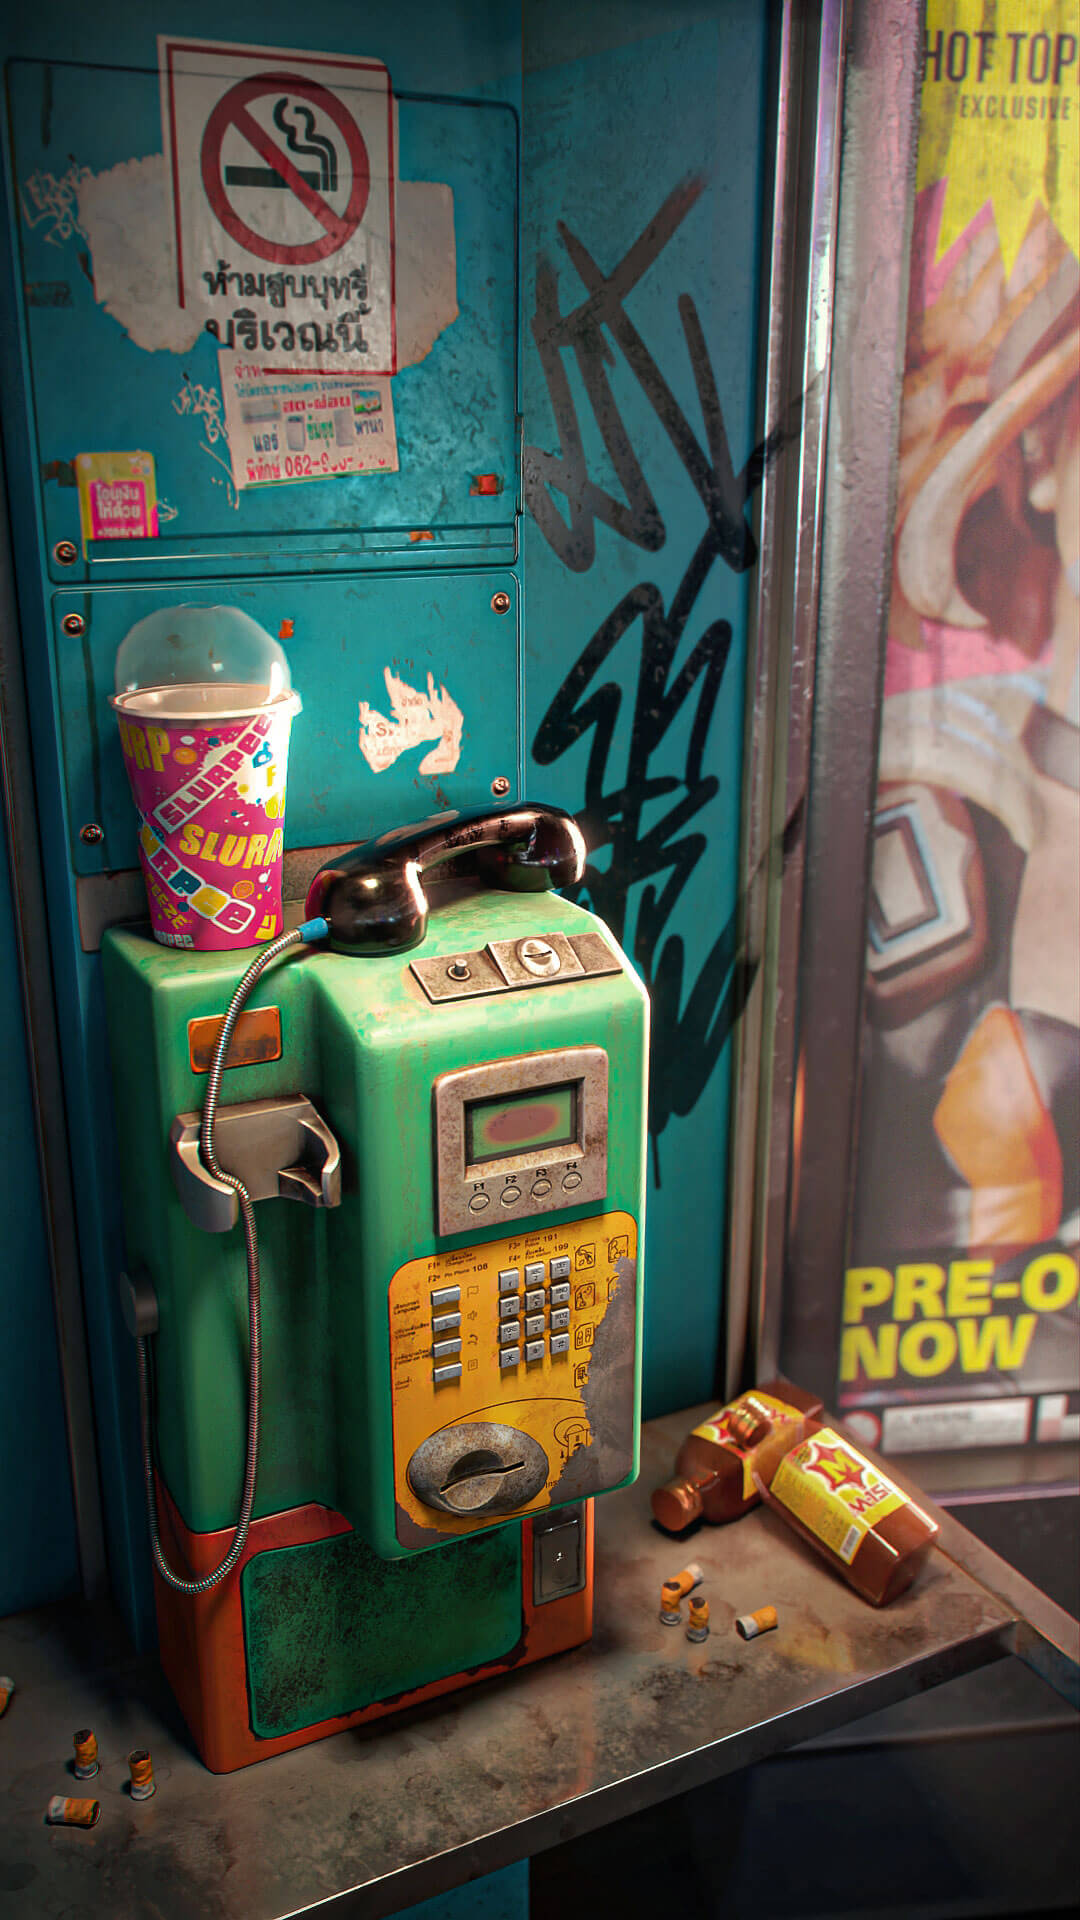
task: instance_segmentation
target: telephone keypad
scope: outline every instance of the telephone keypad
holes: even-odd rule
[[[547,1261],[529,1261],[522,1267],[500,1269],[498,1273],[499,1355],[500,1370],[518,1364],[516,1345],[522,1334],[522,1300],[518,1291],[524,1278],[527,1290],[524,1295],[525,1360],[531,1363],[543,1358],[545,1351],[555,1359],[568,1355],[570,1344],[571,1312],[571,1259],[567,1256],[556,1256]],[[513,1362],[505,1357],[515,1342]]]

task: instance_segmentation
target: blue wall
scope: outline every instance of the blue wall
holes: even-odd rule
[[[3,1252],[0,1261],[0,1616],[66,1596],[78,1586],[78,1567],[67,1446],[17,952],[11,933],[12,900],[7,829],[0,811],[0,926],[7,930],[0,944],[0,1058],[3,1062],[3,1098],[0,1102],[0,1219],[3,1223]]]
[[[183,8],[184,32],[383,58],[399,96],[405,176],[453,181],[461,315],[422,363],[398,376],[403,470],[383,497],[379,481],[335,482],[227,496],[176,393],[216,379],[214,348],[205,336],[186,354],[139,349],[97,300],[84,236],[29,219],[17,196],[35,170],[59,177],[72,163],[99,171],[159,149],[156,31],[177,26],[175,15],[51,0],[7,23],[10,152],[0,374],[25,646],[111,1572],[122,1607],[144,1637],[152,1632],[131,1345],[118,1320],[113,1279],[122,1261],[98,958],[80,949],[75,877],[131,863],[131,829],[107,694],[110,651],[153,594],[250,600],[267,626],[292,617],[305,706],[290,785],[287,844],[313,845],[477,798],[495,775],[580,813],[594,849],[584,895],[615,926],[653,988],[655,1024],[647,1274],[646,1411],[668,1409],[707,1396],[715,1381],[721,1321],[731,1024],[739,1005],[733,958],[752,468],[766,12],[760,0],[505,3],[321,0],[300,25],[283,0]],[[404,764],[380,786],[353,753],[357,694],[376,702],[383,663],[405,629],[416,672],[460,673],[472,702],[460,772],[439,783]],[[74,524],[75,494],[62,472],[78,452],[132,446],[154,450],[176,517],[148,549],[58,568],[50,548]],[[468,496],[468,473],[490,467],[503,473],[504,493],[488,503]],[[507,581],[516,596],[512,615],[486,628],[491,591]],[[73,609],[87,618],[85,641],[67,643],[59,622]],[[97,849],[78,839],[89,811],[107,828]],[[317,776],[329,767],[335,784],[329,812]],[[524,442],[524,494],[516,486],[518,438]],[[410,546],[407,528],[432,530],[432,542]],[[23,284],[68,291],[28,300]],[[520,130],[522,218],[514,162]]]

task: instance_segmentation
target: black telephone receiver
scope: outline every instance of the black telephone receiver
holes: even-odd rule
[[[305,917],[325,917],[330,925],[330,946],[337,951],[369,956],[405,951],[418,945],[426,936],[429,906],[422,882],[429,871],[452,862],[454,874],[475,875],[482,885],[514,891],[539,891],[571,884],[583,876],[586,854],[585,841],[574,818],[559,808],[515,803],[440,814],[363,843],[317,872],[307,895]]]

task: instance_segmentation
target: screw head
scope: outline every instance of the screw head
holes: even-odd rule
[[[69,613],[62,618],[61,625],[64,634],[74,638],[84,634],[86,624],[83,616],[76,613]]]
[[[491,783],[491,793],[497,797],[504,797],[509,793],[511,784],[510,779],[505,776],[496,776]]]
[[[505,615],[509,610],[512,603],[509,594],[504,591],[499,591],[494,594],[491,601],[492,610],[498,615]]]
[[[70,541],[62,539],[53,546],[53,557],[58,564],[66,566],[74,564],[78,557],[77,547]]]
[[[465,961],[460,959],[454,959],[447,968],[447,977],[455,981],[464,981],[471,978],[471,971]]]
[[[82,842],[87,845],[98,845],[104,840],[104,831],[101,825],[96,822],[89,822],[81,826],[79,836]]]

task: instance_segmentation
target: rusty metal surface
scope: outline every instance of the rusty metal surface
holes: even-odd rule
[[[13,1675],[18,1690],[0,1727],[0,1888],[25,1920],[73,1920],[106,1912],[131,1920],[279,1920],[323,1901],[335,1916],[381,1916],[1001,1657],[1014,1641],[1021,1594],[998,1599],[963,1569],[970,1537],[952,1525],[948,1555],[936,1552],[915,1588],[880,1613],[863,1604],[770,1515],[758,1510],[734,1525],[673,1542],[651,1526],[648,1499],[694,1417],[690,1412],[645,1429],[639,1483],[598,1503],[596,1632],[591,1646],[371,1729],[346,1733],[231,1776],[213,1777],[196,1761],[153,1662],[135,1659],[84,1615],[54,1610],[0,1623],[0,1669]],[[49,1797],[68,1790],[72,1729],[92,1725],[101,1751],[101,1822],[86,1833],[43,1824]],[[710,1639],[698,1646],[657,1620],[660,1584],[691,1558],[702,1565],[713,1625]],[[137,1745],[151,1749],[159,1789],[153,1800],[134,1806],[123,1788],[127,1752]],[[780,1629],[746,1644],[734,1633],[734,1617],[769,1602],[779,1608]]]

